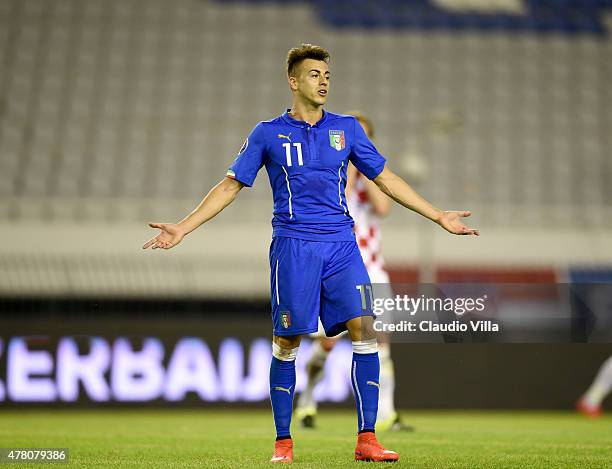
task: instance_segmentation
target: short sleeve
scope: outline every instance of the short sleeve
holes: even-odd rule
[[[383,171],[386,160],[378,151],[372,142],[366,135],[362,127],[356,119],[353,119],[354,129],[354,136],[352,150],[349,159],[361,173],[371,180],[377,177]]]
[[[259,123],[251,132],[243,144],[237,156],[228,170],[226,176],[238,181],[247,186],[252,187],[259,170],[264,165],[266,156],[264,131],[263,124]]]

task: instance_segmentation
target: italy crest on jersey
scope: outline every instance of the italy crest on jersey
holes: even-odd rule
[[[339,152],[345,148],[345,139],[343,130],[329,130],[330,146]]]

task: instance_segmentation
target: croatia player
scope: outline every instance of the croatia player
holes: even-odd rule
[[[328,337],[348,330],[353,344],[351,375],[357,410],[358,432],[355,460],[396,461],[400,455],[382,448],[374,433],[378,403],[379,363],[371,302],[362,303],[362,291],[370,282],[353,234],[353,221],[348,212],[344,191],[349,160],[363,174],[395,201],[435,222],[451,233],[461,235],[478,235],[478,231],[465,226],[460,220],[470,212],[443,211],[426,202],[405,182],[386,167],[385,162],[354,117],[324,112],[330,82],[329,53],[321,47],[305,44],[289,51],[287,58],[287,79],[293,97],[292,108],[276,118],[258,123],[245,141],[225,178],[210,191],[194,211],[177,224],[149,223],[150,227],[162,230],[158,235],[144,244],[143,248],[169,249],[177,245],[184,236],[215,216],[231,203],[243,187],[252,185],[260,168],[265,165],[273,192],[274,206],[273,237],[270,249],[272,319],[273,323],[273,355],[270,368],[270,396],[277,438],[272,462],[293,462],[293,449],[290,428],[295,377],[295,360],[302,335],[316,332],[319,316]]]
[[[354,221],[354,230],[359,249],[371,282],[389,290],[383,297],[390,297],[389,278],[381,251],[381,240],[380,219],[388,214],[390,207],[390,200],[376,185],[364,176],[351,164],[349,168],[346,194],[349,211]],[[317,403],[314,397],[314,388],[324,377],[324,366],[328,356],[340,337],[327,338],[321,323],[316,334],[312,334],[314,341],[311,355],[306,365],[308,383],[299,397],[295,414],[304,428],[314,428],[317,411]],[[394,405],[394,387],[395,379],[388,334],[379,333],[377,337],[380,366],[380,380],[379,403],[376,425],[376,430],[399,430],[410,431],[414,428],[403,423]],[[353,112],[349,114],[357,118],[368,138],[373,140],[374,128],[371,120],[361,113]]]
[[[612,390],[612,355],[602,364],[595,378],[583,396],[579,400],[577,404],[577,410],[587,416],[595,418],[602,416],[602,402]]]

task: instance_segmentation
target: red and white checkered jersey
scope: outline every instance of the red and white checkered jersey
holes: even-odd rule
[[[368,195],[366,183],[366,179],[361,173],[357,173],[356,180],[347,200],[349,211],[355,222],[355,233],[357,242],[365,265],[372,283],[389,283],[389,277],[384,267],[384,260],[381,251],[381,243],[382,239],[379,218],[375,212]]]

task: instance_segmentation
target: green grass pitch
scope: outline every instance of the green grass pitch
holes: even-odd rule
[[[53,467],[148,468],[269,468],[273,442],[273,429],[270,412],[265,410],[238,410],[158,409],[160,410],[54,410],[0,411],[0,447],[68,447],[70,451],[70,465]],[[441,468],[593,468],[612,467],[612,417],[591,420],[571,412],[527,412],[405,411],[405,420],[416,427],[415,433],[380,433],[379,438],[384,445],[401,453],[401,460],[392,467]],[[353,462],[352,457],[355,438],[355,416],[351,411],[329,411],[324,409],[318,416],[318,430],[303,430],[294,425],[295,459],[294,466],[324,468],[372,466],[377,463]],[[40,468],[41,464],[7,464],[6,467],[25,467]]]

